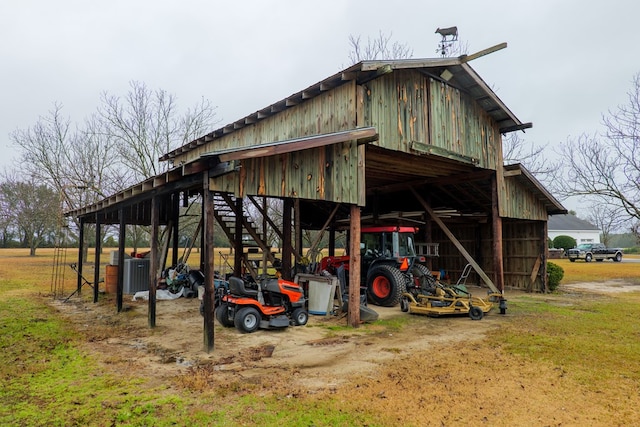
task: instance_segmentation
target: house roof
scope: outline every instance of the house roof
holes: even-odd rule
[[[548,224],[548,228],[550,231],[557,230],[586,231],[600,231],[598,227],[597,227],[585,220],[581,219],[574,215],[568,214],[563,215],[554,215],[549,217]]]
[[[374,79],[384,74],[403,69],[414,69],[425,75],[447,83],[472,97],[497,123],[501,133],[506,133],[532,127],[532,123],[522,123],[506,106],[467,62],[475,56],[463,55],[455,58],[383,60],[362,61],[343,70],[325,79],[268,106],[209,133],[162,156],[159,160],[164,161],[170,160],[216,139],[269,117],[353,80],[360,84]]]

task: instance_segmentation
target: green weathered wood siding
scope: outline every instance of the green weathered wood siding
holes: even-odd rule
[[[541,262],[545,262],[545,246],[547,242],[547,237],[544,233],[544,225],[541,221],[503,220],[503,252],[505,256],[503,261],[505,278],[505,286],[528,291],[542,291],[544,287],[541,273],[536,276],[532,284],[531,275],[537,260],[540,255]]]
[[[507,177],[503,180],[505,189],[503,195],[500,199],[500,216],[504,218],[509,218],[530,220],[545,221],[549,218],[546,208],[537,195],[520,183],[516,177]]]
[[[243,160],[239,173],[228,174],[212,180],[212,188],[216,191],[232,192],[238,195],[262,195],[272,197],[290,197],[323,200],[336,202],[364,204],[364,195],[358,196],[358,180],[363,179],[357,168],[357,148],[355,143],[346,142],[307,150],[262,158]],[[193,155],[193,159],[204,153],[230,148],[251,146],[269,142],[281,141],[306,136],[349,130],[356,128],[355,82],[350,82],[250,126],[238,130],[201,147]]]
[[[477,159],[479,167],[492,169],[501,164],[501,139],[497,125],[491,119],[473,100],[463,93],[441,82],[423,75],[415,70],[399,70],[366,83],[366,93],[364,110],[366,125],[375,126],[378,130],[380,138],[377,144],[387,149],[416,154],[411,148],[413,142],[431,145],[464,156]]]
[[[532,284],[530,278],[538,256],[542,256],[547,237],[543,235],[544,223],[537,221],[508,220],[503,220],[503,260],[505,288],[532,291],[539,291],[543,289],[542,277],[539,273]],[[489,277],[494,279],[492,240],[492,232],[490,224],[457,224],[449,223],[448,227]],[[451,282],[455,284],[467,262],[453,244],[448,239],[441,230],[436,227],[433,230],[433,241],[439,244],[439,256],[432,261],[433,269],[443,269],[449,274]],[[468,284],[485,286],[475,272],[469,275]]]

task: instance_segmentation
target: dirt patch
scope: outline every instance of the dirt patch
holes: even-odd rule
[[[403,313],[397,308],[373,307],[386,322],[356,328],[346,328],[346,318],[336,316],[311,316],[307,326],[242,334],[234,328],[225,328],[215,323],[215,349],[210,354],[203,350],[203,323],[197,298],[158,302],[156,328],[148,328],[147,302],[126,300],[124,312],[117,313],[113,296],[106,295],[98,304],[74,299],[67,303],[53,302],[54,306],[87,337],[87,348],[105,368],[120,372],[133,372],[138,376],[155,379],[158,384],[169,385],[168,392],[175,392],[175,386],[194,390],[220,390],[232,393],[272,394],[290,399],[326,397],[351,414],[374,412],[381,425],[445,426],[475,424],[502,426],[521,425],[613,425],[631,425],[640,415],[640,401],[635,383],[620,378],[613,387],[589,388],[576,381],[564,367],[541,361],[535,362],[505,353],[499,345],[483,338],[512,321],[527,321],[516,309],[509,308],[503,317],[495,310],[478,322],[467,317],[433,318]],[[605,294],[640,290],[638,285],[612,281],[597,283],[579,283],[562,286],[563,293],[547,295],[527,294],[527,298],[538,298],[558,304],[570,305],[583,298],[606,298]],[[403,318],[402,327],[393,328],[394,318]],[[507,299],[517,300],[520,293],[507,293]]]
[[[97,304],[76,299],[65,302],[53,302],[54,306],[88,336],[90,351],[114,366],[122,364],[146,376],[165,379],[185,373],[193,366],[214,366],[218,372],[241,372],[244,377],[258,376],[274,370],[296,372],[294,379],[295,385],[313,389],[321,389],[342,384],[355,374],[371,371],[393,359],[427,349],[436,344],[478,340],[499,323],[498,315],[487,316],[481,321],[473,321],[466,317],[436,319],[402,313],[399,308],[374,307],[382,319],[410,316],[409,325],[390,332],[388,327],[369,326],[355,329],[347,328],[345,316],[311,316],[307,325],[279,330],[262,330],[249,334],[242,334],[234,328],[225,328],[215,322],[214,350],[209,354],[204,350],[203,319],[199,312],[199,300],[182,298],[169,301],[158,301],[156,311],[156,328],[148,328],[148,302],[127,300],[121,313],[116,312],[115,301],[112,296],[106,296]]]

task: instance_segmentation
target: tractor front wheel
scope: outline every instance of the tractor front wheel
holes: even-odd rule
[[[397,305],[403,295],[406,291],[406,287],[405,278],[398,268],[388,265],[380,265],[369,270],[367,281],[367,292],[370,299],[375,305],[391,307]]]
[[[298,308],[293,311],[292,316],[293,323],[297,326],[301,326],[305,325],[308,321],[308,312],[303,308]]]

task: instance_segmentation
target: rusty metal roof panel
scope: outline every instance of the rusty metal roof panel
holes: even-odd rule
[[[243,128],[308,100],[355,79],[360,84],[396,70],[407,69],[416,69],[428,75],[436,78],[470,95],[499,125],[500,132],[504,133],[531,127],[531,123],[522,123],[506,106],[472,68],[467,63],[467,57],[463,56],[455,58],[384,60],[363,61],[347,68],[325,79],[268,106],[209,133],[162,156],[161,161],[171,160],[205,143]]]

